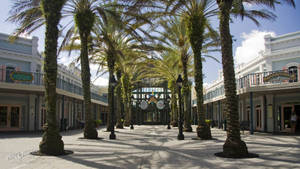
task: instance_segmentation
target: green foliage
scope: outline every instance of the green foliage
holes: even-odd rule
[[[95,20],[95,15],[92,10],[86,9],[82,9],[84,10],[78,10],[78,12],[76,12],[74,16],[74,20],[76,25],[79,29],[81,31],[90,32],[93,27]]]
[[[102,120],[101,119],[97,119],[96,121],[95,119],[95,124],[97,127],[101,125],[102,125]]]
[[[209,123],[210,125],[211,121],[210,119],[206,119],[205,121],[208,125]]]

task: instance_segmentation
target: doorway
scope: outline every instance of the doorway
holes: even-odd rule
[[[3,130],[20,129],[21,127],[21,106],[16,106],[0,105],[0,129]]]
[[[282,116],[281,122],[282,126],[281,126],[283,131],[289,132],[291,128],[291,123],[290,121],[293,108],[291,105],[285,105],[287,106],[282,106],[282,114],[281,118]]]
[[[300,105],[295,105],[294,109],[297,116],[296,128],[295,132],[298,133],[300,133]]]
[[[262,117],[261,108],[259,104],[257,107],[256,105],[256,130],[260,130],[262,126],[262,120],[261,115]]]

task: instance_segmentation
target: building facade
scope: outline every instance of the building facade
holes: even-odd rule
[[[0,33],[0,131],[15,131],[13,130],[30,131],[41,130],[43,125],[46,121],[45,100],[44,96],[43,73],[43,59],[37,50],[38,44],[38,38],[34,37],[30,39],[23,38],[19,38],[13,43],[9,42],[8,35]],[[73,63],[68,66],[58,65],[57,88],[57,122],[61,129],[70,128],[79,128],[84,122],[84,108],[81,82],[80,71]],[[99,87],[92,85],[91,89],[92,105],[92,111],[95,119],[101,119],[105,122],[107,111],[107,98],[102,95],[99,91]]]
[[[276,37],[271,37],[271,35],[265,35],[265,51],[261,52],[258,56],[253,56],[254,59],[248,63],[240,65],[235,68],[239,110],[239,116],[242,126],[250,129],[250,131],[277,132],[291,132],[291,116],[294,111],[298,118],[296,126],[296,132],[300,132],[300,124],[299,120],[300,114],[300,38],[300,32],[295,32]],[[204,102],[207,119],[211,119],[214,125],[221,127],[226,123],[226,119],[224,107],[224,101],[225,97],[224,92],[223,74],[221,70],[219,73],[218,79],[210,85],[206,87],[204,94]]]

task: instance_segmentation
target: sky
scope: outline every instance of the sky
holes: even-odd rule
[[[293,32],[300,31],[300,24],[299,20],[300,16],[300,0],[295,0],[296,5],[296,9],[291,7],[286,4],[276,6],[276,10],[272,11],[277,15],[276,21],[260,20],[261,25],[258,27],[251,21],[249,19],[245,19],[242,21],[239,19],[233,19],[233,23],[230,24],[231,33],[233,36],[233,52],[236,65],[243,62],[247,62],[256,57],[260,52],[264,50],[264,35],[269,34],[273,36],[279,36],[284,34]],[[1,0],[0,11],[0,32],[10,34],[16,29],[17,25],[10,23],[5,21],[9,15],[9,11],[12,5],[12,0]],[[203,65],[203,71],[205,75],[204,83],[209,84],[216,80],[218,75],[218,71],[222,68],[222,65],[211,59],[207,58]],[[95,84],[103,86],[108,84],[107,75],[101,77],[95,78],[95,75],[97,71],[97,65],[91,65],[91,74],[93,75],[92,79]],[[39,51],[43,51],[44,43],[44,30],[40,29],[30,35],[33,36],[37,36],[39,39]],[[66,64],[70,63],[77,54],[73,54],[70,58],[68,55],[59,56],[58,62],[61,63]],[[219,53],[213,54],[217,59],[221,60],[221,54]],[[218,26],[218,22],[216,19],[211,21],[214,25]],[[248,8],[253,8],[252,6],[248,6]]]

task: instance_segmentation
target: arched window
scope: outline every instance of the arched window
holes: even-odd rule
[[[297,82],[298,80],[298,75],[297,66],[292,66],[288,68],[288,73],[289,71],[290,78],[289,82]]]

